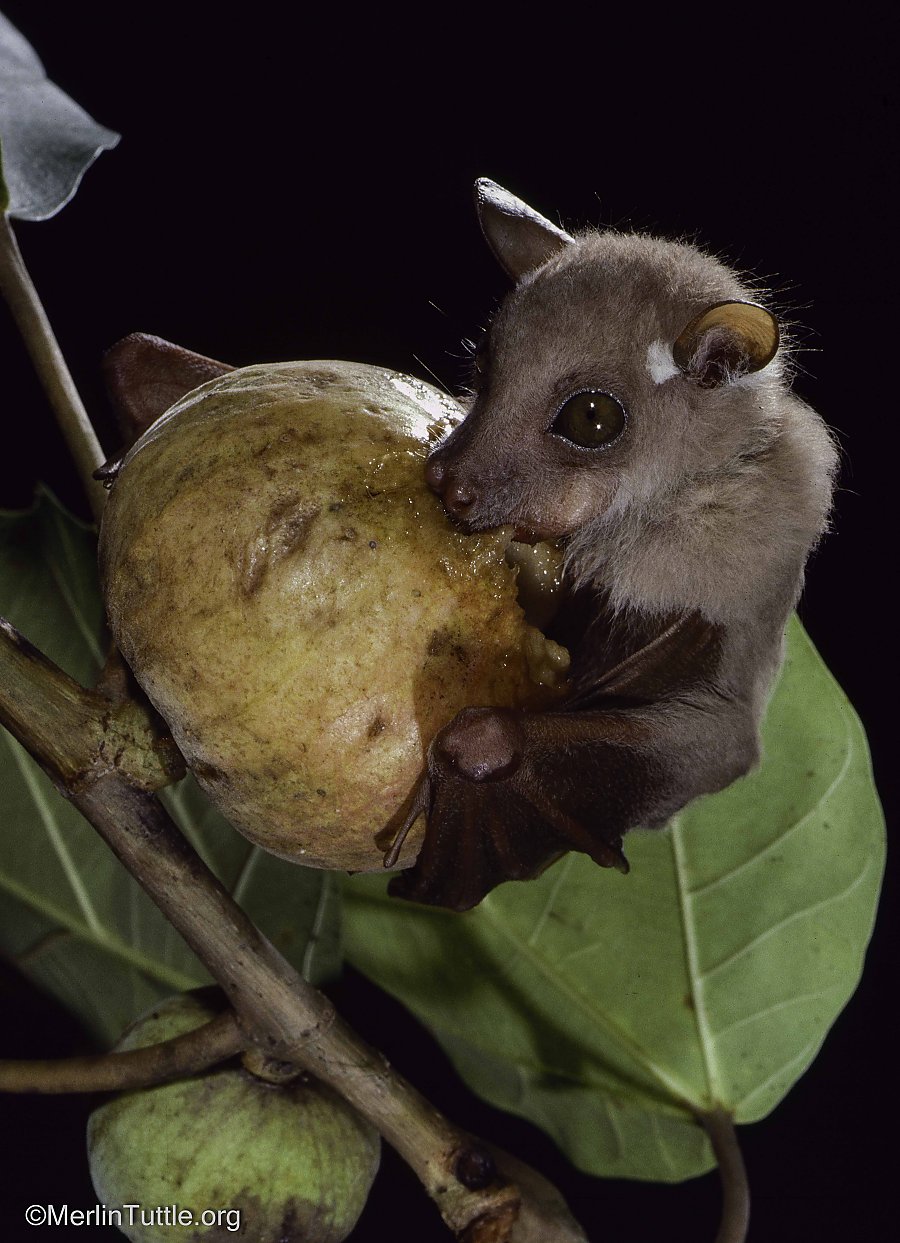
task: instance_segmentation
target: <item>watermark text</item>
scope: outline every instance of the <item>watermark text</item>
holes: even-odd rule
[[[241,1210],[234,1208],[204,1209],[200,1210],[175,1204],[148,1207],[135,1203],[127,1203],[114,1207],[98,1204],[86,1209],[72,1207],[68,1205],[32,1204],[25,1211],[26,1223],[33,1226],[112,1226],[117,1227],[141,1225],[146,1227],[157,1226],[181,1227],[187,1229],[198,1225],[205,1227],[217,1226],[231,1232],[239,1231],[241,1224]]]

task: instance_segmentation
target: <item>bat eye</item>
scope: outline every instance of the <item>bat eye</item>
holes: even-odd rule
[[[576,393],[567,399],[559,409],[550,430],[580,446],[590,448],[606,446],[618,438],[624,429],[627,419],[625,409],[617,399],[604,392],[589,390]]]

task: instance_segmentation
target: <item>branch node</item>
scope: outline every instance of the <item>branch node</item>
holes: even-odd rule
[[[491,1209],[475,1218],[458,1236],[462,1243],[509,1243],[512,1237],[512,1233],[519,1215],[519,1204],[517,1200]]]
[[[497,1180],[498,1172],[493,1156],[485,1149],[476,1144],[462,1148],[455,1157],[453,1168],[456,1179],[466,1188],[473,1191],[485,1189]]]
[[[256,1077],[268,1083],[275,1085],[282,1085],[292,1082],[304,1074],[303,1068],[291,1062],[271,1057],[254,1045],[245,1051],[242,1057],[242,1062],[245,1069]]]

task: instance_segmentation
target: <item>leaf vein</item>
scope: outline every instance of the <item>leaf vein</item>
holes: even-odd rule
[[[640,1102],[640,1108],[679,1117],[695,1117],[693,1110],[688,1102],[669,1096],[663,1099],[652,1095],[647,1089],[631,1083],[625,1087],[615,1071],[607,1071],[612,1077],[612,1084],[618,1086],[618,1093],[611,1085],[580,1076],[568,1068],[546,1065],[542,1062],[529,1060],[522,1056],[503,1052],[502,1057],[503,1064],[514,1067],[525,1086],[535,1086],[528,1083],[524,1075],[544,1076],[570,1083],[574,1086],[610,1099],[627,1096]],[[487,1061],[495,1060],[499,1057],[497,1050],[472,1039],[471,1030],[458,1028],[440,1023],[439,1028],[442,1037],[457,1041],[475,1054],[479,1054]],[[598,1062],[598,1068],[602,1071],[606,1069]],[[432,1023],[431,1027],[437,1031],[438,1025]]]
[[[5,730],[4,736],[12,752],[14,760],[31,798],[38,812],[48,838],[87,926],[98,936],[103,936],[102,924],[79,874],[67,845],[62,837],[55,817],[39,784],[30,759]]]
[[[737,1030],[749,1025],[770,1015],[803,1003],[819,999],[840,988],[840,985],[833,985],[827,988],[805,993],[776,1002],[754,1013],[737,1020],[713,1032],[713,1036],[717,1039],[721,1039]]]
[[[597,1027],[601,1029],[630,1059],[661,1086],[667,1094],[689,1108],[694,1097],[690,1086],[682,1083],[654,1060],[651,1054],[604,1012],[591,1005],[588,999],[559,972],[558,965],[549,962],[532,946],[506,925],[503,919],[495,912],[491,900],[493,895],[489,895],[480,905],[481,916],[518,949],[531,965]]]
[[[301,973],[306,981],[311,981],[315,955],[320,942],[325,922],[325,914],[332,895],[333,879],[326,872],[322,877],[319,889],[315,914],[303,955]]]
[[[169,804],[169,809],[182,833],[203,861],[211,870],[216,871],[213,865],[209,845],[204,839],[196,818],[191,809],[186,796],[189,776],[167,788],[163,793]]]
[[[534,947],[538,941],[558,895],[561,886],[567,878],[574,861],[574,855],[570,852],[558,870],[558,874],[547,898],[542,910],[535,922],[534,928],[528,939],[527,945]]]
[[[72,615],[77,628],[98,668],[104,664],[104,655],[93,629],[88,623],[69,587],[60,568],[53,557],[48,554],[45,560],[61,597]],[[73,563],[72,550],[65,537],[62,526],[57,517],[56,524],[61,534],[60,543],[69,562],[69,568],[77,577],[77,568]]]
[[[191,976],[147,956],[108,933],[95,934],[84,924],[73,918],[71,914],[25,886],[17,883],[7,876],[0,874],[0,889],[6,892],[13,898],[60,928],[71,933],[78,939],[104,951],[134,967],[147,977],[180,991],[193,988],[203,981],[201,974]]]
[[[691,900],[686,881],[688,870],[681,833],[681,817],[677,814],[670,823],[669,831],[674,867],[676,892],[683,938],[686,964],[693,1003],[693,1010],[706,1080],[708,1099],[711,1104],[717,1101],[721,1094],[720,1075],[714,1042],[712,1038],[706,1004],[703,975],[700,970],[696,923]]]
[[[854,755],[853,734],[848,725],[846,729],[845,740],[846,746],[840,770],[813,806],[793,823],[742,862],[721,875],[690,890],[692,897],[706,896],[722,885],[726,884],[762,860],[775,849],[782,847],[787,840],[806,825],[830,798],[843,781],[849,769]]]
[[[805,1059],[819,1047],[824,1037],[823,1033],[813,1038],[799,1053],[790,1058],[764,1080],[743,1097],[734,1107],[733,1112],[736,1116],[738,1111],[743,1110],[752,1099],[766,1091],[786,1073],[790,1071],[794,1066],[802,1064]]]
[[[253,845],[247,852],[241,864],[231,892],[233,899],[239,904],[243,902],[253,873],[256,868],[262,853],[260,847]]]
[[[786,927],[847,897],[858,888],[870,871],[871,861],[867,860],[863,868],[847,887],[784,917],[701,974],[701,979],[708,980],[781,931]]]

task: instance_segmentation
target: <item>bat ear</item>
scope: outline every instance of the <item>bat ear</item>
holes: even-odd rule
[[[770,312],[757,304],[731,301],[714,304],[692,319],[680,334],[673,347],[674,361],[683,373],[703,387],[713,387],[732,382],[743,375],[758,371],[771,361],[778,349],[780,337],[777,320]]]
[[[509,276],[516,281],[537,268],[568,245],[573,243],[575,239],[538,213],[524,202],[490,179],[480,177],[475,184],[475,202],[481,228],[493,253]]]

